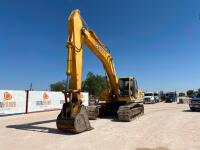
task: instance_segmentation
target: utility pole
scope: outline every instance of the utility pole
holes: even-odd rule
[[[29,91],[30,91],[34,90],[32,88],[32,82],[29,87]]]

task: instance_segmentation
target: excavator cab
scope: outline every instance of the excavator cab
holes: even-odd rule
[[[136,82],[135,78],[131,77],[126,77],[122,78],[119,78],[119,91],[120,89],[119,93],[120,97],[135,97],[135,98],[137,97],[138,89],[137,80]]]

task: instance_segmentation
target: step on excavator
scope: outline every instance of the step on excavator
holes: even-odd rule
[[[113,59],[110,53],[92,30],[88,28],[85,22],[80,15],[80,11],[76,9],[72,11],[68,19],[68,35],[67,46],[68,50],[67,69],[66,73],[67,75],[67,80],[68,88],[64,91],[65,99],[65,103],[64,103],[60,113],[57,118],[56,124],[58,129],[62,131],[67,131],[71,132],[78,133],[86,131],[93,129],[90,124],[89,119],[95,119],[99,116],[102,116],[106,114],[114,114],[118,116],[119,121],[130,121],[134,118],[144,113],[143,98],[143,93],[138,87],[136,79],[133,77],[128,77],[118,78],[116,72]],[[81,96],[82,72],[83,50],[83,44],[85,44],[94,54],[100,61],[103,65],[107,77],[108,85],[104,90],[100,96],[98,104],[88,106],[87,108],[82,105]]]

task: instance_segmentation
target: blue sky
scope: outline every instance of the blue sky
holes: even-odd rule
[[[65,72],[67,55],[67,51],[65,47],[67,36],[67,18],[71,11],[76,8],[80,9],[82,16],[90,28],[94,30],[101,40],[109,49],[114,59],[118,76],[134,76],[138,81],[139,86],[144,90],[157,91],[161,90],[168,91],[172,90],[183,91],[190,89],[196,89],[200,87],[200,70],[198,69],[200,64],[200,22],[199,18],[200,10],[200,0],[195,0],[191,1],[187,0],[126,0],[122,1],[112,0],[102,0],[98,1],[88,0],[7,0],[0,0],[0,58],[0,89],[27,89],[31,82],[35,90],[48,90],[49,84],[61,80],[66,79]],[[83,77],[84,79],[88,71],[103,75],[104,71],[102,65],[89,49],[84,48],[84,56]]]

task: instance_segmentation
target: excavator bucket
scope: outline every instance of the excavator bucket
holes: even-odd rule
[[[71,104],[69,103],[64,103],[61,111],[57,118],[56,124],[58,129],[62,131],[77,133],[82,133],[80,132],[88,131],[93,129],[90,124],[87,113],[85,106],[81,105],[79,111],[79,112],[76,116],[72,118],[70,114],[71,112]]]

